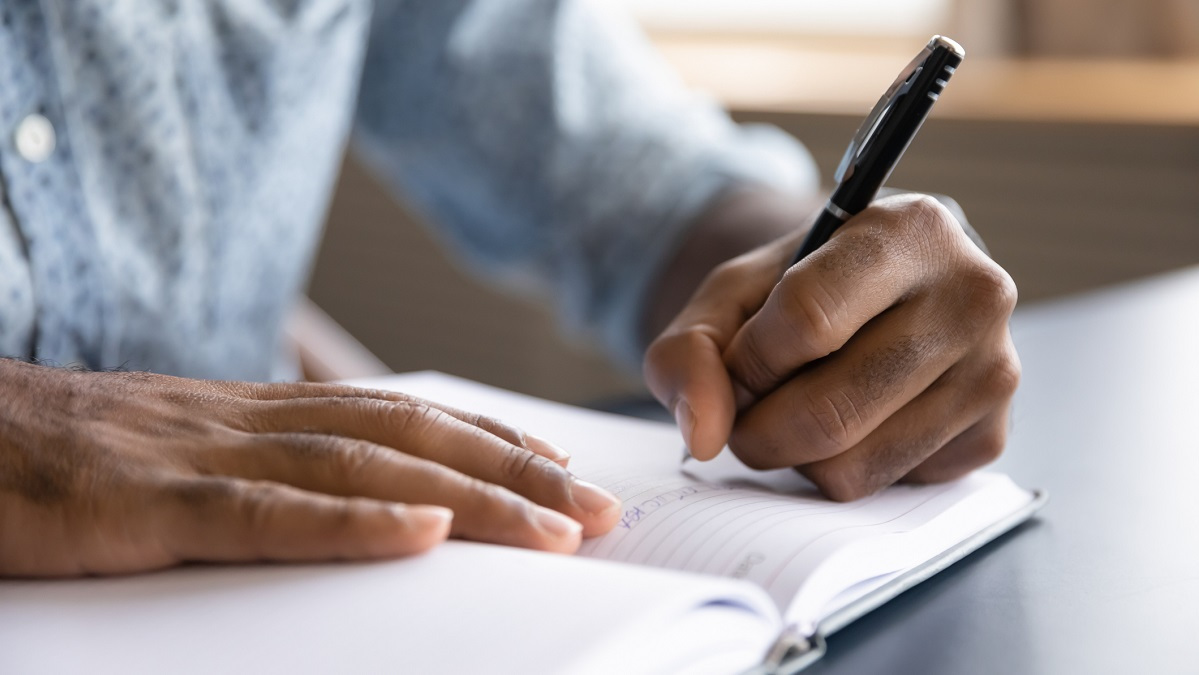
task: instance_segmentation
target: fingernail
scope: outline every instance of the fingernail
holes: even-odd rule
[[[592,515],[598,515],[617,507],[621,504],[619,499],[610,493],[596,485],[579,479],[574,479],[571,483],[570,489],[572,501],[582,509]]]
[[[539,527],[556,538],[576,537],[581,535],[582,525],[576,521],[563,514],[544,507],[536,506],[534,510],[534,519]]]
[[[547,458],[556,463],[565,466],[570,459],[570,455],[566,451],[544,439],[534,435],[529,434],[525,434],[526,446],[533,452]]]
[[[693,447],[692,436],[694,431],[695,421],[694,413],[686,399],[680,398],[676,404],[674,410],[674,417],[684,439],[685,444],[689,448]]]
[[[403,518],[415,528],[421,529],[428,528],[447,528],[453,520],[453,511],[446,507],[427,505],[397,505],[394,509],[397,515]]]

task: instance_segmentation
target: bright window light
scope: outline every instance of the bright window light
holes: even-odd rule
[[[944,24],[953,0],[617,0],[627,6],[650,30],[693,32],[746,33],[785,33],[845,35],[925,36]]]

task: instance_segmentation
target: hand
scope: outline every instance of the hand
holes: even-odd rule
[[[619,518],[618,500],[595,486],[576,480],[563,468],[567,455],[549,444],[498,421],[399,394],[332,385],[207,382],[140,373],[73,372],[0,359],[0,575],[41,576],[124,573],[169,566],[184,561],[317,560],[400,557],[431,548],[449,535],[550,551],[573,552],[582,537],[607,532]]]
[[[971,242],[953,216],[933,198],[905,195],[881,200],[840,228],[826,245],[788,270],[802,237],[802,231],[735,258],[714,270],[668,328],[650,345],[645,362],[646,380],[656,397],[674,413],[693,457],[712,459],[726,444],[746,465],[761,469],[795,466],[833,500],[854,500],[901,480],[924,482],[950,480],[995,459],[1004,447],[1010,401],[1019,380],[1019,365],[1007,324],[1017,299],[1010,277]]]

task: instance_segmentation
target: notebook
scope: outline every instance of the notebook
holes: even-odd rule
[[[457,672],[682,673],[797,672],[823,654],[825,637],[1030,517],[1044,503],[1045,495],[1023,489],[1001,474],[979,472],[949,484],[896,487],[847,505],[827,501],[795,471],[755,472],[742,467],[728,451],[711,463],[681,462],[681,438],[672,426],[548,402],[437,373],[427,372],[354,381],[361,386],[397,390],[500,418],[548,439],[571,452],[571,471],[614,492],[624,501],[621,520],[611,533],[585,541],[578,556],[557,555],[452,541],[423,556],[381,563],[289,566],[191,566],[155,574],[113,579],[0,582],[0,672],[211,672],[230,669],[266,672]]]

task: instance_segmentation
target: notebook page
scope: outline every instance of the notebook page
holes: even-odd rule
[[[1005,475],[979,472],[959,480],[953,489],[958,495],[952,505],[911,531],[891,531],[851,542],[833,553],[806,577],[784,614],[788,622],[820,624],[823,620],[891,580],[957,546],[990,525],[1001,521],[1031,504],[1035,496],[1016,485]]]
[[[624,503],[623,519],[611,533],[585,542],[580,551],[583,556],[744,579],[763,587],[781,610],[789,607],[804,583],[821,563],[848,545],[884,535],[907,532],[924,525],[1001,476],[979,473],[967,480],[932,486],[896,486],[874,496],[845,505],[828,501],[794,471],[752,472],[726,452],[712,462],[681,465],[683,447],[674,426],[595,412],[532,398],[436,373],[421,373],[354,382],[361,385],[396,389],[503,419],[557,443],[572,454],[570,468],[578,475],[616,493]],[[894,555],[869,555],[869,569],[856,569],[854,579],[834,578],[820,594],[831,597],[855,583],[906,568],[911,556],[898,549]]]
[[[0,673],[87,673],[94,675],[137,673],[207,674],[212,673],[567,673],[572,674],[671,672],[694,666],[695,645],[687,635],[669,627],[679,624],[715,633],[714,621],[723,625],[720,647],[711,657],[734,660],[739,671],[755,665],[782,625],[766,597],[751,585],[498,546],[451,541],[426,554],[398,560],[363,564],[229,566],[189,566],[146,575],[49,581],[0,581]],[[596,665],[622,660],[620,669],[597,670]],[[653,663],[675,664],[678,669],[651,670]]]
[[[811,601],[802,604],[805,619],[818,620],[822,601],[863,580],[902,570],[955,543],[959,539],[922,541],[920,546],[905,547],[894,535],[916,531],[993,480],[990,476],[978,475],[953,483],[931,486],[899,486],[868,498],[844,505],[822,499],[798,478],[794,492],[776,492],[766,485],[740,481],[732,482],[706,481],[677,471],[652,476],[614,461],[608,468],[586,476],[618,494],[624,502],[624,516],[612,533],[585,542],[579,553],[587,556],[672,569],[746,579],[764,588],[781,610],[790,606],[805,585],[818,585]],[[839,553],[859,547],[858,555],[844,556],[824,574],[816,574]],[[862,548],[864,542],[883,541],[883,545]]]

